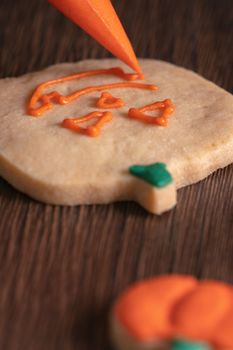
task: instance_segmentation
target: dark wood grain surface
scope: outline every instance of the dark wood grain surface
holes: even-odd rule
[[[99,350],[110,349],[107,333],[107,316],[112,301],[128,284],[141,278],[163,273],[191,273],[201,278],[216,278],[233,283],[233,165],[217,172],[202,182],[179,191],[177,208],[161,217],[151,216],[134,203],[118,203],[106,206],[63,207],[44,205],[33,200],[15,190],[0,178],[0,350]],[[194,70],[231,92],[233,91],[233,11],[232,0],[175,0],[118,0],[114,2],[136,50],[138,56],[163,59]],[[0,0],[0,77],[18,76],[26,72],[40,69],[56,62],[71,61],[95,57],[106,57],[111,56],[94,41],[47,4],[45,0]]]

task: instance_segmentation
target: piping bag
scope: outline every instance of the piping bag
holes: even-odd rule
[[[135,71],[141,75],[142,72],[133,49],[125,31],[112,5],[110,0],[48,0],[51,4],[59,10],[66,16],[79,26],[103,46],[109,51],[129,66]]]

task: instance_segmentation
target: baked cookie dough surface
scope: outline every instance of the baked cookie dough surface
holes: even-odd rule
[[[40,118],[27,115],[27,102],[37,85],[45,81],[87,70],[117,67],[125,68],[120,61],[113,59],[99,59],[97,60],[87,60],[76,63],[54,65],[42,71],[28,74],[21,77],[0,80],[0,97],[1,101],[0,118],[1,122],[0,135],[0,175],[16,188],[34,198],[47,203],[73,205],[77,204],[108,203],[113,201],[134,199],[134,190],[132,184],[132,177],[127,169],[134,164],[149,164],[157,162],[164,162],[173,177],[177,188],[191,184],[201,180],[217,169],[224,167],[233,161],[233,96],[217,86],[192,72],[168,63],[147,59],[139,60],[145,76],[145,82],[155,84],[160,88],[156,91],[141,90],[130,88],[110,90],[110,93],[125,101],[125,106],[119,109],[111,110],[114,118],[103,126],[100,136],[94,138],[79,134],[61,127],[62,121],[66,118],[78,117],[97,110],[95,104],[101,93],[97,92],[84,96],[65,106],[56,104]],[[128,109],[134,107],[139,108],[148,104],[170,98],[177,108],[171,116],[167,127],[146,124],[127,117]],[[87,86],[121,82],[120,78],[110,75],[102,75],[74,81],[49,88],[65,95]]]

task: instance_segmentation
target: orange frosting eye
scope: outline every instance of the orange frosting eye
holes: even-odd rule
[[[80,118],[74,118],[64,119],[62,123],[63,128],[67,128],[77,132],[88,136],[95,137],[99,135],[102,127],[105,123],[109,122],[112,118],[112,114],[109,112],[92,112]],[[84,127],[81,127],[79,124],[86,122],[93,119],[98,119],[96,123],[92,125]]]
[[[105,109],[114,108],[119,108],[124,106],[125,104],[123,100],[119,98],[117,98],[113,96],[109,93],[107,92],[103,92],[98,100],[96,104],[96,107],[101,108],[107,108]]]
[[[136,119],[145,123],[153,124],[161,126],[166,126],[167,124],[167,120],[172,113],[174,112],[175,108],[171,100],[167,99],[163,101],[159,101],[152,104],[150,104],[138,109],[137,108],[133,108],[129,109],[128,113],[128,117]],[[161,110],[161,112],[160,116],[156,117],[155,117],[145,114],[146,111],[154,111],[157,110]]]

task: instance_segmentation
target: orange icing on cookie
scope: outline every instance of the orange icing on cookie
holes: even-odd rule
[[[165,126],[167,125],[167,121],[171,114],[174,112],[175,108],[171,100],[167,99],[163,101],[158,101],[154,103],[145,106],[141,108],[133,108],[129,109],[128,113],[128,117],[136,119],[145,123],[154,124],[161,126]],[[161,110],[161,115],[157,117],[155,117],[145,114],[146,111],[150,111],[159,110],[157,109]]]
[[[74,118],[64,119],[61,125],[65,128],[67,128],[77,132],[88,136],[95,137],[99,135],[102,127],[105,123],[109,122],[112,118],[112,114],[109,112],[92,112],[82,117],[76,118]],[[79,126],[79,124],[97,118],[98,120],[94,125],[86,126],[88,127],[83,127]]]
[[[228,312],[219,324],[217,324],[216,328],[213,332],[213,337],[212,335],[213,342],[219,350],[220,349],[225,349],[223,350],[229,349],[233,349],[233,291],[232,293],[232,303],[231,307]]]
[[[113,108],[119,108],[124,106],[125,104],[123,100],[119,98],[117,98],[113,96],[109,93],[107,92],[103,92],[100,97],[97,101],[96,106],[98,108],[106,109]]]
[[[45,82],[37,86],[30,99],[28,105],[28,113],[33,116],[40,116],[46,111],[53,107],[52,100],[60,104],[64,105],[69,103],[84,95],[94,92],[99,91],[118,88],[134,88],[152,90],[157,90],[157,86],[150,84],[145,84],[133,82],[131,81],[144,78],[139,74],[135,73],[131,74],[125,73],[122,69],[118,68],[112,68],[106,69],[92,70],[76,74],[63,77]],[[101,74],[114,75],[130,82],[122,82],[110,84],[101,85],[97,86],[90,86],[79,90],[74,92],[69,95],[65,96],[61,95],[59,92],[55,91],[43,94],[44,90],[49,87],[66,82],[88,77],[96,76]],[[40,106],[36,105],[40,104]]]
[[[150,340],[156,338],[165,338],[171,336],[172,332],[172,328],[170,316],[172,306],[178,301],[187,293],[195,288],[197,283],[195,279],[191,277],[182,277],[173,275],[175,276],[165,276],[138,283],[134,286],[130,288],[121,296],[116,305],[115,310],[116,316],[120,321],[133,336],[139,340]]]
[[[179,303],[174,306],[172,318],[176,334],[183,334],[187,337],[195,339],[210,340],[213,331],[218,323],[227,313],[232,303],[232,292],[228,286],[220,282],[204,281],[198,285],[196,289],[183,298]]]
[[[170,339],[177,337],[187,339],[191,341],[205,341],[220,350],[233,348],[233,288],[226,284],[220,282],[210,281],[200,281],[188,276],[172,276],[165,276],[138,283],[125,291],[115,304],[114,312],[116,317],[125,328],[129,334],[139,341],[144,341]]]

